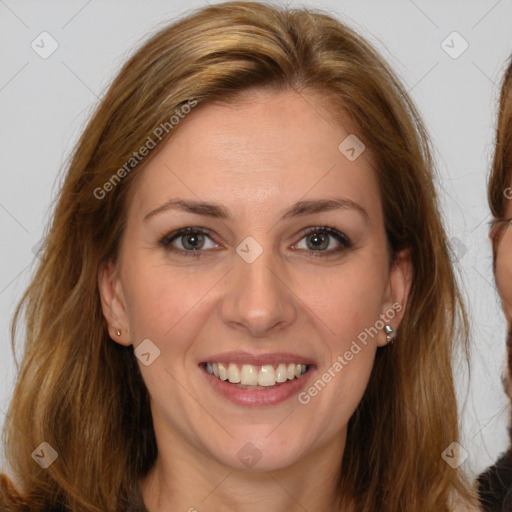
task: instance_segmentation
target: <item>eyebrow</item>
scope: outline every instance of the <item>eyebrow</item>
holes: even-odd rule
[[[305,216],[317,213],[338,210],[354,210],[360,213],[368,223],[369,216],[365,209],[357,203],[347,198],[329,198],[331,199],[309,200],[297,201],[292,207],[282,212],[281,220],[286,220]],[[224,206],[215,203],[175,198],[169,200],[154,210],[148,213],[144,218],[144,222],[163,212],[171,210],[178,210],[209,217],[230,220],[231,216],[229,212]]]

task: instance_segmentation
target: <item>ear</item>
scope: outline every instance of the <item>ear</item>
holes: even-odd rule
[[[110,261],[101,264],[98,273],[98,285],[101,298],[101,303],[104,316],[107,322],[110,336],[116,342],[126,346],[131,345],[127,312],[120,279],[118,275],[117,268],[114,262]]]
[[[383,310],[380,318],[385,324],[390,326],[393,330],[395,336],[400,326],[405,312],[411,286],[413,275],[413,267],[409,249],[404,249],[397,254],[396,259],[390,270],[383,306]],[[377,346],[385,346],[388,342],[384,330],[380,330],[377,342]]]

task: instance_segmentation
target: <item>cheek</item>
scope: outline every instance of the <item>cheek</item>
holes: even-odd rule
[[[324,289],[323,294],[317,298],[321,303],[327,321],[332,327],[334,332],[340,336],[346,337],[347,333],[356,334],[355,330],[359,331],[374,324],[378,317],[382,301],[382,283],[375,282],[370,290],[353,276],[347,276],[329,284],[329,288]]]
[[[164,263],[152,264],[140,257],[140,261],[134,260],[125,267],[123,274],[125,296],[131,333],[134,341],[150,338],[157,343],[162,343],[169,338],[173,338],[173,344],[179,344],[179,338],[175,333],[201,325],[197,320],[198,313],[203,308],[209,292],[218,280],[218,276],[211,273],[201,273],[200,279],[192,267],[178,269]]]
[[[180,343],[176,333],[193,336],[193,329],[199,331],[212,305],[211,301],[219,300],[217,285],[221,288],[225,285],[222,278],[225,272],[219,268],[199,271],[194,265],[177,268],[163,262],[151,262],[150,257],[128,258],[122,270],[123,287],[132,339],[135,343],[146,338],[162,342],[171,337],[174,344]],[[329,269],[310,266],[307,272],[293,271],[287,274],[286,280],[292,292],[286,292],[287,286],[281,291],[286,299],[295,303],[298,309],[304,308],[303,314],[317,320],[319,329],[324,331],[325,340],[333,355],[345,352],[350,342],[374,327],[382,311],[383,294],[387,270],[382,257],[369,252],[363,255],[354,254],[351,260]],[[371,341],[372,335],[366,338]]]
[[[333,337],[338,341],[337,345],[341,348],[345,346],[347,341],[355,338],[358,334],[375,325],[382,311],[387,272],[381,260],[358,259],[357,254],[353,261],[327,272],[324,270],[316,276],[311,274],[297,282],[298,296],[307,306],[323,323]]]
[[[385,322],[379,317],[384,312],[382,308],[387,273],[385,264],[375,261],[370,265],[362,259],[332,271],[329,275],[311,275],[298,281],[301,285],[297,294],[303,303],[307,306],[304,312],[315,324],[327,356],[322,365],[315,380],[302,396],[302,402],[311,401],[319,409],[325,408],[332,417],[345,422],[356,408],[363,395],[372,371],[377,345],[377,337],[382,331]],[[332,428],[339,424],[335,421]]]

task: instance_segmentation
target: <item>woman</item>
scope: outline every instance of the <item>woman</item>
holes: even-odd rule
[[[490,234],[493,251],[493,266],[497,285],[508,326],[507,344],[508,362],[508,373],[504,382],[507,395],[512,399],[512,261],[510,256],[512,252],[512,89],[512,61],[510,61],[502,86],[494,157],[488,190],[489,205],[494,218]],[[512,510],[512,429],[509,427],[510,441],[509,447],[496,463],[479,476],[478,483],[481,501],[486,512],[501,512]]]
[[[2,510],[120,511],[125,510],[254,510],[449,511],[476,501],[456,459],[457,409],[450,363],[458,342],[466,347],[465,317],[447,251],[446,238],[438,212],[427,137],[414,107],[390,69],[363,39],[331,17],[309,11],[280,9],[251,2],[233,2],[205,8],[156,34],[124,65],[79,141],[56,207],[43,261],[23,301],[27,322],[26,350],[6,426],[6,448],[18,492],[3,478]]]

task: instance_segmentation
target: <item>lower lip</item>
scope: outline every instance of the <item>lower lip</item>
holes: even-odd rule
[[[287,381],[273,388],[248,390],[239,388],[234,385],[220,379],[207,372],[202,364],[200,367],[213,389],[232,402],[238,405],[251,406],[270,406],[278,404],[298,394],[306,385],[315,369],[312,364],[304,375],[299,378]]]

